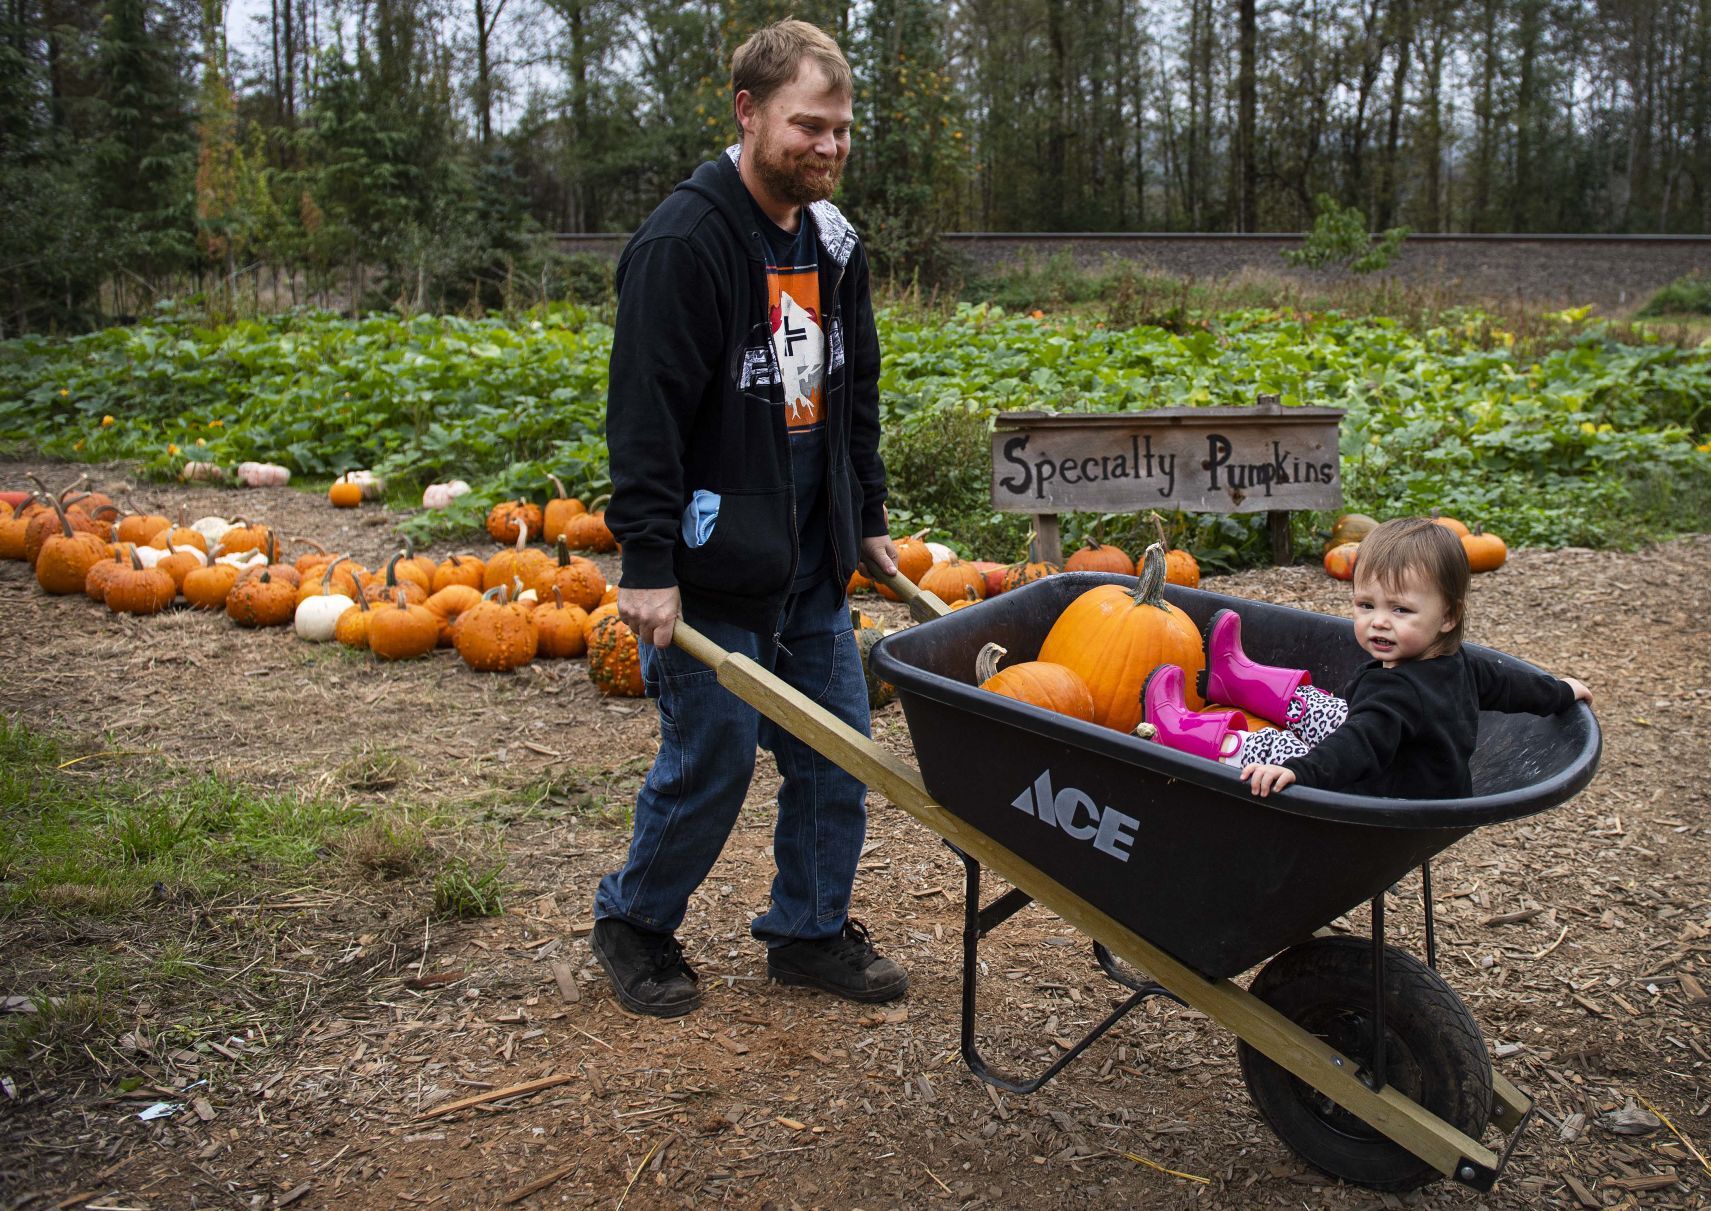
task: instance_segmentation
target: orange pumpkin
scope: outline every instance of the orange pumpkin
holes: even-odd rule
[[[1429,517],[1431,521],[1450,530],[1460,538],[1468,537],[1471,532],[1468,526],[1456,518],[1441,515],[1439,510],[1435,508],[1430,511]]]
[[[1062,566],[1052,561],[1043,560],[1039,555],[1037,537],[1030,533],[1027,558],[1007,567],[1003,575],[1003,591],[1008,592],[1034,581],[1063,571]]]
[[[541,605],[533,612],[532,619],[536,628],[538,655],[544,658],[562,659],[579,657],[585,653],[588,644],[583,630],[587,620],[587,613],[580,607],[566,602],[559,586],[553,585],[551,589],[552,601]]]
[[[1166,535],[1163,517],[1156,511],[1150,511],[1148,517],[1155,526],[1159,544],[1165,551],[1166,563],[1166,583],[1198,589],[1200,579],[1200,570],[1196,559],[1186,551],[1173,549]]]
[[[215,562],[205,567],[193,569],[186,574],[182,588],[182,592],[187,602],[194,608],[209,610],[225,610],[228,596],[234,587],[240,570],[236,565]]]
[[[923,539],[928,530],[924,530],[897,540],[894,545],[896,552],[896,561],[899,573],[918,586],[922,577],[932,568],[934,561],[932,553]]]
[[[617,544],[614,536],[606,524],[604,511],[598,508],[609,496],[595,498],[586,512],[574,516],[567,522],[564,535],[571,549],[608,553],[616,550]]]
[[[1102,544],[1088,536],[1083,547],[1070,555],[1064,566],[1064,570],[1070,572],[1098,572],[1131,575],[1136,574],[1133,560],[1119,547]]]
[[[619,617],[606,617],[595,626],[588,645],[589,678],[601,693],[614,696],[641,697],[644,689],[640,668],[638,643],[632,631]]]
[[[1503,566],[1507,558],[1507,546],[1503,539],[1494,534],[1485,532],[1476,524],[1468,534],[1461,537],[1461,543],[1468,558],[1470,570],[1476,573],[1493,571]]]
[[[467,666],[480,671],[508,671],[531,662],[537,653],[538,638],[529,611],[520,604],[503,602],[504,588],[498,587],[483,593],[483,600],[460,617],[454,629],[454,645]]]
[[[85,595],[98,602],[105,602],[106,589],[116,574],[129,566],[129,561],[136,548],[131,544],[114,544],[113,558],[100,560],[92,565],[85,578]]]
[[[49,498],[61,530],[45,536],[35,561],[36,579],[43,589],[50,594],[63,595],[83,592],[88,575],[93,566],[107,557],[110,549],[104,540],[93,533],[81,532],[74,528],[64,507]]]
[[[165,516],[140,513],[132,513],[121,518],[117,527],[117,537],[122,541],[135,544],[148,544],[155,536],[171,527],[171,521]]]
[[[547,543],[554,543],[565,534],[566,528],[571,519],[586,512],[586,506],[578,499],[568,495],[561,480],[555,475],[548,474],[549,479],[556,489],[557,496],[549,499],[543,511],[542,536]]]
[[[1358,557],[1359,544],[1354,542],[1345,542],[1325,552],[1323,561],[1326,572],[1334,578],[1345,581],[1352,581]]]
[[[454,630],[458,618],[483,600],[481,590],[467,585],[457,584],[444,587],[433,594],[425,601],[424,606],[437,617],[439,626],[438,647],[449,647],[453,645]]]
[[[1068,667],[1044,661],[1032,661],[1015,664],[1001,671],[997,667],[998,661],[1008,650],[995,643],[987,643],[977,654],[975,676],[981,689],[1088,722],[1093,722],[1095,714],[1092,695],[1083,677]]]
[[[277,573],[287,570],[268,566],[251,576],[241,576],[226,598],[227,616],[240,626],[255,627],[286,625],[293,622],[296,608],[295,585]]]
[[[475,589],[478,593],[484,590],[484,576],[485,566],[483,561],[468,552],[451,555],[437,567],[430,587],[433,593],[452,585],[462,585]]]
[[[328,489],[328,500],[336,508],[356,508],[363,502],[363,490],[361,485],[348,479],[349,472],[345,472],[335,479]]]
[[[958,558],[942,563],[936,564],[925,573],[917,583],[922,590],[931,592],[947,603],[965,599],[970,594],[974,594],[977,600],[985,596],[985,579],[972,565]]]
[[[1064,665],[1081,675],[1094,700],[1094,721],[1128,734],[1141,719],[1141,690],[1147,675],[1163,664],[1177,664],[1186,674],[1188,706],[1198,710],[1204,702],[1195,690],[1196,678],[1205,665],[1200,631],[1186,613],[1164,600],[1165,554],[1157,542],[1147,548],[1134,590],[1118,585],[1101,585],[1078,596],[1056,620],[1041,648],[1038,660]]]
[[[585,611],[598,605],[605,593],[607,586],[604,574],[595,562],[585,557],[570,555],[567,539],[562,536],[557,541],[557,563],[548,565],[536,574],[531,584],[540,600],[545,601],[556,587],[561,590],[564,600]]]
[[[155,614],[167,607],[177,596],[178,588],[171,575],[159,566],[144,568],[133,547],[128,568],[124,566],[109,579],[104,598],[106,604],[114,613]]]
[[[335,625],[334,639],[343,646],[367,650],[369,646],[369,629],[375,611],[371,610],[360,581],[354,587],[354,604],[341,613]]]
[[[605,618],[619,616],[619,610],[616,601],[603,604],[588,612],[587,622],[584,627],[585,640],[592,640],[594,628]]]
[[[540,536],[542,525],[542,512],[539,506],[522,499],[499,502],[489,512],[486,523],[487,532],[497,543],[509,543],[520,537],[526,542]]]
[[[370,650],[381,659],[398,660],[415,658],[433,650],[438,644],[440,619],[423,605],[411,603],[400,588],[394,595],[391,604],[374,610],[369,621],[368,636]]]

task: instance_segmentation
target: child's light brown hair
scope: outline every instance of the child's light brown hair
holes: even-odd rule
[[[853,96],[853,74],[847,60],[834,40],[819,27],[797,19],[785,19],[757,30],[734,53],[731,66],[731,94],[733,101],[739,92],[747,90],[758,106],[763,106],[772,94],[795,79],[806,57],[819,67],[832,90]]]
[[[1457,534],[1425,517],[1395,519],[1380,524],[1360,542],[1355,570],[1356,588],[1364,581],[1375,581],[1393,593],[1411,580],[1441,595],[1454,619],[1454,627],[1440,636],[1426,654],[1436,656],[1458,651],[1463,639],[1470,574],[1468,558]]]

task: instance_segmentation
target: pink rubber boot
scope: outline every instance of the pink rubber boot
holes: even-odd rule
[[[1143,720],[1154,729],[1152,739],[1172,749],[1216,761],[1232,755],[1240,749],[1240,738],[1235,733],[1247,731],[1247,722],[1238,710],[1199,712],[1189,710],[1184,699],[1185,674],[1179,666],[1166,664],[1149,674],[1142,691]]]
[[[1200,688],[1206,701],[1236,707],[1280,724],[1291,717],[1291,702],[1300,686],[1311,683],[1310,671],[1262,665],[1252,661],[1242,651],[1240,639],[1240,616],[1232,610],[1222,609],[1213,615],[1205,631],[1206,667],[1200,678]]]

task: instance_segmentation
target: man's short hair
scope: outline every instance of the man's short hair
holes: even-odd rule
[[[805,58],[810,59],[821,69],[832,89],[853,96],[853,76],[850,66],[835,41],[819,27],[797,19],[786,19],[757,30],[734,53],[731,65],[732,103],[739,92],[747,90],[758,105],[764,105],[772,94],[795,79]]]

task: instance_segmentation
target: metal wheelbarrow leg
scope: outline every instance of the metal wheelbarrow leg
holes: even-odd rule
[[[1489,1189],[1507,1161],[1476,1140],[1410,1099],[1390,1083],[1375,1090],[1361,1079],[1362,1058],[1344,1055],[1229,979],[1207,979],[941,806],[927,792],[919,773],[743,655],[730,653],[679,620],[673,642],[714,671],[720,684],[772,721],[893,802],[972,861],[979,863],[1089,936],[1131,966],[1147,973],[1162,991],[1232,1030],[1245,1044],[1445,1176],[1480,1190]],[[1500,1128],[1520,1127],[1530,1115],[1531,1101],[1493,1073],[1497,1094],[1492,1119]],[[926,620],[937,616],[943,605],[899,578],[886,582],[910,602],[911,612]]]

